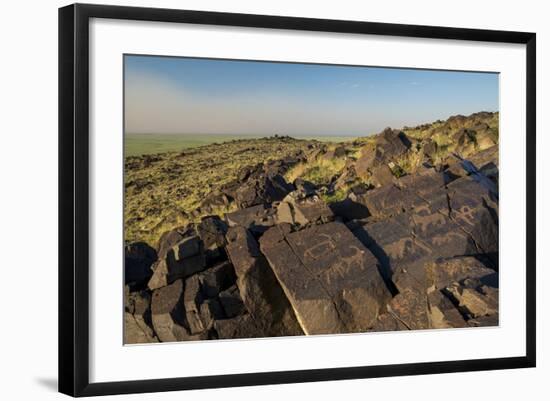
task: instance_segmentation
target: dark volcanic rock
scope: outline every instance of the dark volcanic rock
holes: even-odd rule
[[[338,158],[345,157],[346,155],[346,150],[344,146],[337,146],[333,149],[329,150],[323,155],[323,159],[327,160],[331,160],[334,158]]]
[[[157,249],[158,256],[160,259],[164,258],[173,246],[174,246],[184,238],[184,236],[179,230],[175,229],[164,233],[161,235]]]
[[[186,318],[186,327],[191,334],[197,334],[205,331],[206,327],[201,320],[200,306],[203,301],[203,297],[200,291],[201,287],[199,277],[198,275],[194,275],[186,279],[185,284],[185,290],[183,299],[184,303]]]
[[[394,176],[390,168],[386,165],[382,165],[377,167],[376,167],[371,170],[371,180],[374,185],[378,187],[390,184],[394,181]]]
[[[353,193],[349,196],[353,201],[366,207],[370,215],[379,218],[389,217],[401,213],[406,210],[415,206],[423,203],[422,199],[416,195],[411,191],[405,191],[394,185],[387,185],[359,194]]]
[[[472,162],[480,171],[483,167],[491,163],[495,166],[498,173],[499,161],[499,145],[495,145],[468,157],[468,160]]]
[[[386,128],[381,134],[379,139],[379,143],[384,153],[384,157],[389,161],[389,159],[399,156],[404,153],[409,149],[411,145],[410,141],[404,132],[397,130],[393,130],[390,128]]]
[[[453,258],[443,259],[439,259],[426,265],[427,272],[430,283],[435,289],[443,289],[455,282],[460,282],[466,279],[476,279],[483,283],[494,287],[498,287],[498,274],[492,269],[488,268],[477,258],[469,256],[462,256]]]
[[[234,199],[239,208],[245,208],[256,205],[266,203],[282,200],[288,193],[294,189],[292,185],[286,182],[281,174],[287,169],[286,164],[278,166],[271,163],[266,165],[258,165],[253,167],[249,167],[241,171],[236,182],[225,185],[222,189],[227,195]]]
[[[202,248],[202,242],[198,236],[192,235],[182,239],[167,252],[166,257],[157,261],[153,266],[154,273],[147,286],[151,289],[159,288],[167,285],[180,278],[185,278],[203,270],[206,266],[206,258]]]
[[[430,328],[430,323],[428,317],[428,307],[427,298],[425,292],[414,288],[409,287],[405,288],[391,300],[388,306],[388,311],[409,329],[414,330]]]
[[[185,328],[185,310],[183,301],[184,285],[183,280],[177,280],[172,284],[153,291],[151,306],[152,321],[154,329],[160,341],[165,342],[181,341],[189,338],[189,334]]]
[[[428,294],[429,309],[428,314],[431,328],[437,329],[448,328],[456,328],[467,327],[467,323],[461,314],[448,297],[446,297],[440,290],[434,290]]]
[[[401,189],[395,186],[387,186],[352,197],[356,201],[364,204],[376,220],[367,219],[364,223],[352,227],[354,234],[374,252],[384,265],[389,266],[393,272],[400,265],[409,265],[414,262],[434,261],[440,258],[449,258],[462,255],[485,255],[496,265],[498,252],[498,228],[497,201],[492,198],[492,192],[470,177],[459,178],[449,184],[447,189],[443,184],[444,177],[435,173],[431,173],[421,177],[402,181]]]
[[[286,197],[281,203],[277,205],[277,222],[295,224],[302,226],[318,223],[325,223],[334,219],[334,214],[325,202],[316,195],[314,195],[303,197],[301,193],[295,193],[293,192]]]
[[[448,186],[449,190],[448,194],[449,200],[450,214],[452,218],[460,227],[465,232],[469,234],[474,242],[477,253],[483,253],[488,255],[496,266],[498,263],[498,247],[499,243],[498,232],[498,201],[494,196],[492,191],[471,177],[464,177],[453,182]]]
[[[251,316],[266,335],[271,336],[298,335],[303,334],[290,305],[282,289],[265,258],[260,252],[257,242],[247,230],[241,227],[232,227],[227,234],[228,243],[227,251],[237,276],[237,285],[242,299]]]
[[[354,201],[348,197],[342,201],[330,203],[329,207],[335,216],[341,217],[347,220],[363,219],[369,217],[370,213],[368,209],[364,204],[358,203]]]
[[[498,315],[498,289],[486,286],[482,286],[476,289],[467,287],[455,282],[449,286],[443,291],[452,299],[464,316],[468,318],[481,318]]]
[[[374,148],[376,149],[364,148],[360,156],[355,164],[355,169],[356,173],[360,176],[366,176],[372,168],[382,165],[384,162],[383,151],[378,147]]]
[[[388,312],[381,315],[379,315],[374,325],[370,331],[389,331],[408,330],[407,326],[406,326],[397,318],[391,313]]]
[[[219,300],[222,307],[227,317],[230,318],[243,314],[245,311],[245,307],[239,293],[239,290],[236,285],[235,285],[223,291],[219,295]]]
[[[207,269],[201,273],[199,275],[202,290],[205,295],[210,298],[216,297],[219,293],[234,284],[236,279],[235,273],[232,265],[227,260]]]
[[[473,327],[488,327],[499,326],[499,315],[497,312],[496,314],[484,316],[476,317],[478,318],[473,318],[467,321],[468,326]]]
[[[260,204],[228,213],[225,216],[227,222],[230,227],[239,226],[246,228],[255,233],[260,234],[266,231],[267,229],[275,224],[275,216],[276,210],[265,206],[264,204]]]
[[[152,343],[159,341],[153,334],[152,330],[144,331],[141,326],[137,321],[135,317],[131,313],[125,312],[124,317],[124,344]]]
[[[297,178],[293,183],[296,189],[294,193],[300,196],[297,196],[303,198],[310,196],[312,196],[316,194],[316,188],[315,184],[300,178]]]
[[[158,342],[152,326],[150,303],[151,303],[151,297],[149,292],[145,291],[138,291],[140,292],[126,293],[125,312],[125,324],[124,328],[125,338],[125,343],[127,344],[147,342]]]
[[[156,251],[146,243],[140,242],[130,244],[125,247],[125,255],[124,274],[125,284],[129,284],[141,286],[147,283],[153,272],[151,268],[157,257]]]
[[[389,280],[393,272],[397,271],[400,267],[408,267],[420,263],[431,255],[431,249],[422,242],[417,241],[412,233],[410,217],[406,214],[401,214],[394,217],[379,221],[362,225],[360,224],[352,227],[353,233],[364,245],[368,247],[378,260],[383,275],[386,280]]]
[[[246,338],[255,338],[264,336],[262,330],[258,328],[253,318],[250,315],[247,314],[228,319],[218,320],[214,321],[214,328],[218,334],[218,338],[223,339]]]
[[[213,326],[216,320],[223,319],[225,318],[225,314],[223,310],[221,305],[217,299],[206,299],[200,305],[199,313],[201,322],[206,330],[210,330]]]
[[[420,173],[407,175],[397,180],[396,184],[403,190],[412,192],[423,199],[431,198],[433,193],[445,187],[446,184],[449,180],[444,173],[436,171],[432,169],[423,169]]]
[[[286,234],[284,240],[277,242],[273,241],[277,236],[268,237],[269,241],[260,240],[262,249],[283,289],[293,307],[300,324],[306,334],[339,333],[364,331],[373,326],[379,313],[391,296],[378,271],[375,257],[354,237],[344,224],[334,222],[308,228],[294,233]]]
[[[208,216],[203,218],[197,226],[197,232],[202,242],[207,264],[211,264],[225,257],[224,249],[225,243],[225,234],[227,230],[227,224],[217,216]]]

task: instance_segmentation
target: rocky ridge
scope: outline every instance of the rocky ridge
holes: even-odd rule
[[[281,139],[293,144],[290,152],[282,157],[240,167],[232,180],[226,180],[202,198],[195,219],[164,232],[155,247],[143,242],[128,242],[125,247],[125,343],[135,343],[343,333],[489,326],[498,324],[498,113],[477,113],[468,117],[456,116],[442,122],[399,130],[386,129],[378,135],[340,144],[302,142],[297,150],[291,139]],[[221,214],[209,214],[222,206],[226,207]]]

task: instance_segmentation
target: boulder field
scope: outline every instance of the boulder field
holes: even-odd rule
[[[154,247],[144,242],[133,242],[125,244],[125,344],[141,343],[408,330],[478,327],[499,325],[498,137],[484,121],[493,117],[492,113],[480,113],[466,118],[452,117],[443,124],[429,127],[430,134],[422,136],[427,128],[422,126],[403,131],[387,129],[359,147],[361,152],[350,155],[350,147],[357,149],[357,143],[333,147],[311,146],[293,156],[244,167],[235,179],[216,188],[216,196],[204,197],[202,210],[221,200],[232,205],[232,211],[204,216],[165,232]],[[336,159],[342,162],[339,171],[326,182],[291,176],[292,169],[313,163],[321,166]],[[453,150],[443,152],[440,137],[442,133],[452,138]],[[331,199],[333,193],[345,194]],[[452,128],[449,135],[442,127]]]

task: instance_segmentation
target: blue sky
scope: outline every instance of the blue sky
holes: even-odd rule
[[[498,111],[498,74],[484,73],[304,64],[141,56],[125,56],[125,128],[127,133],[235,134],[268,135],[330,135],[357,136],[375,133],[388,126],[399,128],[446,118],[456,114],[469,114],[479,111]]]

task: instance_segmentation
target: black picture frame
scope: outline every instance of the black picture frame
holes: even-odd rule
[[[535,162],[536,129],[536,34],[532,33],[380,23],[195,11],[79,4],[74,4],[59,9],[59,391],[72,396],[87,396],[274,384],[411,375],[535,367],[536,361],[536,296],[535,291],[536,269],[536,199]],[[89,248],[89,129],[89,83],[88,79],[89,43],[89,20],[93,18],[152,21],[214,25],[395,36],[526,44],[526,93],[527,173],[526,248],[527,253],[526,302],[526,355],[519,357],[435,362],[274,372],[95,383],[89,382]]]

